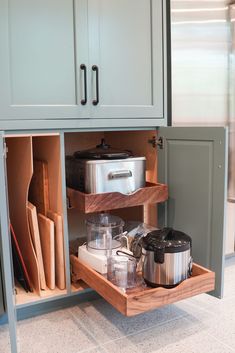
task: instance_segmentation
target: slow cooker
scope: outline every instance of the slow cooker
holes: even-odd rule
[[[135,192],[136,190],[145,186],[146,157],[133,157],[132,152],[125,150],[118,150],[105,143],[104,139],[102,139],[101,144],[92,149],[75,152],[73,156],[66,156],[66,185],[70,187],[86,193],[94,193],[119,192],[123,194],[129,194]]]

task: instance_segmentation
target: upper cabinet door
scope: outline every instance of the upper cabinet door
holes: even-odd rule
[[[163,13],[162,0],[89,0],[89,35],[91,82],[91,93],[93,102],[92,107],[92,117],[97,118],[163,118]]]
[[[46,119],[75,118],[88,116],[88,104],[82,106],[81,102],[85,94],[84,70],[80,68],[81,64],[88,65],[87,0],[0,0],[0,42],[1,46],[0,65],[0,75],[1,79],[0,90],[0,119]]]
[[[226,202],[227,182],[227,130],[221,127],[202,127],[178,128],[170,127],[168,128],[160,128],[159,134],[163,139],[163,148],[158,150],[159,181],[168,184],[169,188],[169,199],[165,205],[165,212],[159,212],[162,217],[159,225],[166,225],[185,232],[192,237],[192,250],[194,262],[202,265],[212,270],[216,273],[216,287],[213,294],[221,298],[223,290],[224,246],[225,235],[224,230],[225,202]]]

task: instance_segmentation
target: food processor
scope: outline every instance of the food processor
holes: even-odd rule
[[[99,214],[93,214],[86,219],[87,239],[87,250],[95,254],[102,255],[107,255],[109,256],[108,252],[111,250],[118,250],[121,246],[121,237],[123,233],[123,229],[124,223],[122,219],[116,216],[106,213]]]
[[[113,255],[115,255],[117,250],[121,249],[121,241],[123,236],[123,232],[124,222],[120,217],[115,216],[108,213],[102,213],[98,214],[92,214],[87,217],[86,222],[87,241],[86,245],[80,246],[78,250],[78,256],[87,263],[94,269],[99,272],[103,274],[107,273],[107,258]]]

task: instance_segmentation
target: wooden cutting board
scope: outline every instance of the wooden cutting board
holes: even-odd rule
[[[62,216],[50,210],[50,211],[47,212],[47,217],[53,221],[55,226],[55,281],[56,285],[60,290],[65,289],[66,285],[65,274],[65,265],[64,246],[63,225],[63,221]]]
[[[49,208],[49,188],[48,169],[48,165],[46,161],[38,160],[34,159],[33,166],[33,175],[30,186],[29,191],[29,201],[36,206],[38,212],[46,216],[47,212]]]
[[[27,210],[29,223],[30,232],[34,248],[38,262],[39,270],[40,281],[40,285],[42,290],[46,290],[46,284],[44,268],[43,261],[41,245],[38,222],[37,211],[35,206],[29,202],[28,202],[27,206]]]
[[[46,280],[47,287],[52,290],[55,289],[55,249],[54,222],[50,220],[50,219],[39,213],[38,216],[38,220],[40,236],[42,252],[44,268]]]

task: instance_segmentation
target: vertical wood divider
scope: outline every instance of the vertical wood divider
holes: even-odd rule
[[[63,216],[64,238],[64,243],[65,263],[66,285],[68,294],[72,293],[71,292],[71,283],[70,268],[70,264],[69,243],[69,238],[68,225],[67,204],[66,183],[65,162],[65,145],[64,132],[60,133],[60,146],[61,164],[61,168],[62,190],[62,200]]]

